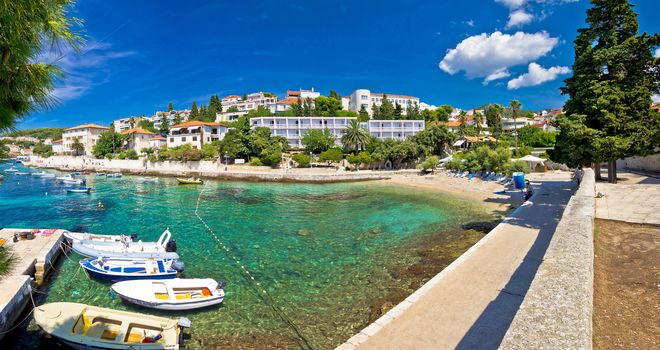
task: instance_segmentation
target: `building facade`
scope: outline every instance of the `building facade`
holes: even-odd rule
[[[52,149],[53,153],[58,154],[62,154],[63,152],[63,140],[61,139],[57,140],[52,141]]]
[[[271,129],[271,136],[281,136],[287,138],[291,148],[303,148],[301,141],[306,132],[313,129],[322,130],[327,128],[331,135],[335,136],[335,143],[340,146],[342,137],[351,120],[357,119],[353,117],[291,117],[276,116],[272,117],[268,117],[250,118],[250,125],[253,127],[266,127]],[[404,139],[414,135],[425,128],[425,121],[421,120],[370,120],[370,122],[360,124],[367,129],[371,135],[380,139]]]
[[[517,129],[519,129],[529,124],[529,121],[525,118],[517,118],[514,122],[514,118],[502,118],[501,121],[502,131],[507,132],[512,132]]]
[[[132,116],[132,117],[116,119],[113,123],[115,131],[116,132],[122,132],[126,130],[128,130],[138,125],[140,121],[142,121],[144,118],[136,116]]]
[[[164,137],[160,135],[154,135],[156,136],[152,136],[149,140],[149,147],[155,149],[159,149],[167,145],[167,139]]]
[[[130,149],[134,150],[139,153],[142,149],[150,147],[150,140],[155,134],[139,127],[137,127],[121,132],[122,135],[127,135],[131,136],[125,145],[126,149]]]
[[[363,106],[366,109],[370,116],[372,115],[372,106],[374,105],[381,106],[385,95],[387,98],[393,105],[398,104],[402,107],[405,113],[408,107],[414,104],[420,105],[420,99],[417,97],[404,95],[392,94],[374,93],[366,89],[357,89],[346,98],[342,98],[342,104],[347,109],[356,112],[360,111]]]
[[[222,124],[213,122],[191,121],[176,125],[175,125],[170,128],[170,132],[167,138],[167,147],[170,148],[186,144],[190,144],[197,149],[201,149],[203,145],[214,141],[223,139],[227,131],[227,126]]]
[[[277,97],[271,94],[262,92],[247,94],[245,101],[241,96],[235,95],[226,96],[221,101],[223,113],[231,109],[231,111],[248,111],[256,109],[260,106],[268,108],[268,106],[277,102]]]
[[[100,137],[101,133],[109,130],[109,128],[94,124],[85,124],[63,130],[63,144],[62,149],[64,153],[74,153],[72,146],[76,139],[84,146],[84,150],[81,155],[91,155],[94,146]]]

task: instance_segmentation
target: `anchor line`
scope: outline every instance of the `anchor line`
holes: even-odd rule
[[[229,249],[208,225],[199,213],[199,208],[203,191],[205,186],[203,186],[199,193],[196,204],[194,214],[212,236],[220,247],[225,251],[228,257],[232,259],[237,266],[242,270],[247,277],[246,279],[254,284],[254,288],[263,299],[284,322],[291,327],[302,342],[301,347],[309,349],[314,349],[306,338],[295,324],[284,312],[281,308],[276,305],[275,301],[270,294],[255,278],[246,267],[242,264],[235,255],[231,253]]]

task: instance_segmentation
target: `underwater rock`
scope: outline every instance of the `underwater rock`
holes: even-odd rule
[[[303,236],[307,236],[311,233],[310,230],[306,229],[301,229],[298,231],[298,235]]]

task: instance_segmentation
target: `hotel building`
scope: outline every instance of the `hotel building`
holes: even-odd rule
[[[62,153],[73,153],[72,145],[77,138],[81,144],[82,143],[84,147],[83,155],[91,155],[93,147],[100,137],[101,133],[109,130],[110,128],[94,124],[85,124],[63,130]]]
[[[258,92],[246,95],[246,100],[243,100],[241,96],[236,95],[226,96],[221,100],[223,112],[227,112],[230,108],[235,107],[236,110],[241,111],[247,111],[256,109],[260,106],[267,107],[271,104],[275,104],[277,101],[277,97],[273,95],[262,92]]]
[[[127,130],[121,132],[122,135],[131,135],[130,139],[126,142],[125,147],[128,149],[132,149],[139,153],[142,149],[150,147],[150,140],[155,134],[144,129],[139,127],[136,127],[131,129]]]
[[[227,132],[227,126],[219,123],[211,122],[193,121],[189,121],[184,123],[172,126],[170,129],[170,133],[167,137],[167,144],[168,148],[179,146],[185,144],[190,144],[197,149],[201,149],[204,144],[210,143],[216,140],[222,140]]]
[[[414,104],[420,105],[420,100],[418,97],[394,94],[373,93],[369,90],[365,89],[360,89],[353,91],[349,96],[342,99],[342,103],[345,109],[350,110],[358,113],[363,106],[366,109],[370,116],[372,115],[372,105],[380,106],[383,101],[384,95],[386,95],[388,100],[393,104],[391,105],[399,104],[405,112],[408,107]]]
[[[395,139],[402,140],[412,136],[425,129],[425,120],[370,120],[367,122],[362,124],[369,132],[373,136],[379,139]]]

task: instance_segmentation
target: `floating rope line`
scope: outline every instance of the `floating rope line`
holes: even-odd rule
[[[258,293],[281,319],[292,328],[298,337],[302,340],[301,347],[304,349],[314,349],[305,337],[300,330],[284,312],[283,310],[276,305],[275,301],[270,294],[255,278],[252,274],[229,249],[204,220],[199,213],[199,208],[203,191],[205,186],[203,186],[199,193],[197,200],[194,214],[204,226],[212,236],[220,247],[226,252],[227,256],[233,260],[240,269],[247,277],[247,279],[253,283],[255,288],[260,293]]]

